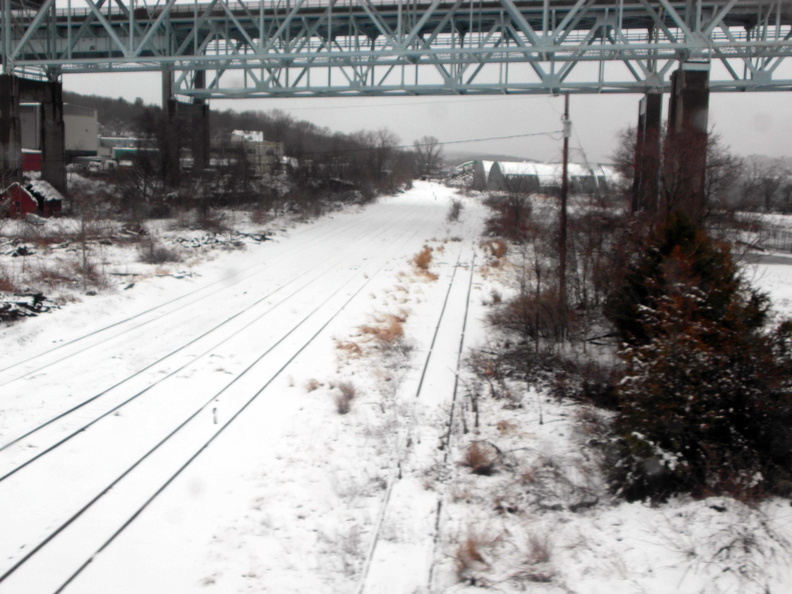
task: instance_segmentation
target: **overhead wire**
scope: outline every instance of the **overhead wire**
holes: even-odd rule
[[[386,147],[390,149],[410,149],[422,146],[430,146],[460,144],[499,140],[503,140],[539,136],[546,136],[555,140],[559,140],[564,131],[557,130],[555,131],[550,131],[520,134],[459,140],[440,141],[423,143],[417,142],[407,145],[398,145]],[[372,147],[357,147],[359,148],[335,149],[331,149],[316,151],[308,151],[304,154],[321,154],[331,152],[337,153],[360,152],[371,151]]]

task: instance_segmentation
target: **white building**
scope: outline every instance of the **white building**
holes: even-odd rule
[[[96,155],[98,150],[98,121],[97,112],[93,109],[67,103],[63,105],[64,137],[67,160],[77,156],[87,156]],[[19,110],[21,130],[22,149],[30,151],[41,151],[41,103],[22,103]]]
[[[277,142],[265,141],[263,131],[254,131],[234,130],[231,134],[231,141],[232,145],[241,145],[244,149],[246,161],[251,167],[255,175],[263,175],[272,173],[281,161],[284,154],[283,143]]]

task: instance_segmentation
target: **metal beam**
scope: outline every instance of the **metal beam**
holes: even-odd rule
[[[113,0],[119,11],[101,11],[107,0],[86,0],[90,10],[50,10],[53,0],[48,0],[24,10],[11,10],[3,3],[3,71],[48,73],[52,69],[68,73],[173,69],[178,93],[196,96],[278,95],[427,94],[438,92],[471,93],[504,92],[644,92],[648,89],[669,89],[669,73],[675,63],[693,60],[714,63],[710,82],[712,91],[790,89],[792,46],[792,3],[755,0],[493,0],[486,2],[455,0],[312,0],[271,1],[205,0],[188,4],[164,0],[135,9],[134,0]],[[193,70],[212,70],[213,80],[207,89],[191,87]],[[247,89],[232,89],[223,81],[231,71],[242,71]],[[598,63],[600,68],[580,68],[587,63]],[[607,63],[621,64],[620,69],[603,67]],[[569,82],[572,71],[579,80]]]

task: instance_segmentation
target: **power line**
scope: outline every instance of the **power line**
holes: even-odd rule
[[[408,145],[398,145],[386,148],[393,149],[409,149],[421,146],[429,146],[459,144],[489,141],[531,137],[536,136],[546,136],[558,140],[563,131],[553,131],[549,132],[538,132],[503,136],[479,138],[460,140],[440,141],[428,143],[415,143]],[[310,151],[305,154],[319,154],[333,152],[341,153],[346,152],[359,152],[372,150],[372,147],[358,147],[360,148],[338,149],[331,149],[319,151]]]
[[[541,132],[521,134],[505,136],[461,140],[437,142],[436,144],[445,145],[487,141],[494,140],[502,140],[538,136],[547,136],[556,140],[559,140],[557,135],[562,134],[562,131],[553,131],[551,132]],[[420,144],[419,142],[418,146],[425,146],[425,144]],[[397,147],[400,148],[410,148],[408,147]],[[417,146],[414,144],[410,146]]]

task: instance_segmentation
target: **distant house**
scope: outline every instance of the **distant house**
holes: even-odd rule
[[[30,213],[38,214],[39,204],[33,195],[25,188],[18,183],[14,182],[0,193],[0,211],[5,216],[15,218],[22,218]]]
[[[251,167],[255,175],[263,175],[271,173],[280,163],[284,155],[284,150],[283,143],[264,140],[264,133],[259,131],[234,130],[231,134],[231,145],[241,145],[244,151],[246,160]]]
[[[13,183],[0,193],[0,213],[7,217],[22,218],[29,214],[35,214],[47,217],[60,215],[62,210],[62,196],[46,182],[37,181],[22,187],[18,182]]]
[[[45,217],[60,216],[62,212],[63,196],[51,185],[47,182],[39,179],[31,182],[25,186],[28,191],[36,200],[39,206],[38,214]]]

